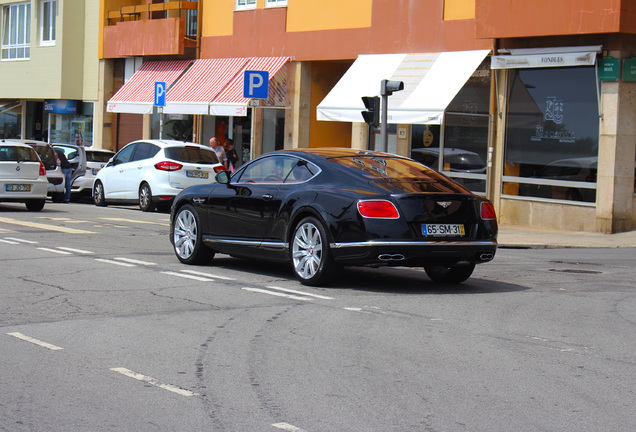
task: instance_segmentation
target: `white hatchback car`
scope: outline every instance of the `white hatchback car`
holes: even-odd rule
[[[104,206],[111,203],[138,203],[142,211],[153,211],[158,204],[171,204],[175,196],[182,190],[189,186],[213,182],[216,173],[225,170],[211,147],[189,142],[166,140],[139,140],[128,144],[113,156],[107,165],[97,173],[93,186],[93,199],[96,206]]]
[[[33,211],[39,211],[43,209],[47,195],[47,172],[44,165],[35,151],[31,146],[21,143],[0,141],[0,201],[19,202],[25,203],[28,210]]]

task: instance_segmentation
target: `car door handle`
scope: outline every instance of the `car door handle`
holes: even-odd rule
[[[271,200],[275,197],[271,194],[265,194],[261,197],[265,200]]]

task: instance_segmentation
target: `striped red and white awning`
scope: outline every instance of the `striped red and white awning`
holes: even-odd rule
[[[216,59],[197,59],[194,64],[168,92],[163,113],[208,115],[209,111],[209,104],[228,84],[250,60],[249,58],[220,58]]]
[[[283,73],[287,70],[282,67],[290,60],[290,57],[254,57],[249,60],[230,82],[210,103],[209,115],[218,115],[243,116],[247,115],[247,108],[251,100],[243,97],[244,79],[244,71],[267,71],[269,74],[270,96],[267,101],[279,101],[281,97],[281,86],[276,84],[281,82],[276,77],[279,72]],[[277,103],[266,103],[266,105],[273,106]],[[285,99],[283,95],[283,105]]]
[[[155,82],[165,82],[168,89],[179,78],[192,62],[191,60],[175,60],[173,61],[149,61],[144,63],[126,82],[107,103],[107,112],[113,112],[126,113],[149,114],[153,113],[155,86]]]

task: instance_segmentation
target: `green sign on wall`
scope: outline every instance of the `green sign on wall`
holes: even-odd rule
[[[636,58],[628,58],[623,60],[623,67],[622,80],[629,82],[636,82]]]
[[[618,81],[619,77],[620,64],[620,60],[618,58],[608,57],[604,57],[599,62],[599,80],[604,81]]]

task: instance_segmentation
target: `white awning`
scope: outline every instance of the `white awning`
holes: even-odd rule
[[[597,54],[601,51],[601,46],[582,46],[580,47],[561,47],[499,50],[499,52],[509,52],[511,55],[497,55],[492,57],[491,68],[496,69],[536,68],[549,67],[588,66],[595,65]]]
[[[488,54],[489,50],[412,54],[360,55],[346,73],[317,107],[317,120],[356,122],[364,122],[361,113],[365,108],[361,96],[380,96],[380,82],[384,79],[404,82],[404,90],[392,94],[389,98],[388,122],[395,124],[441,124],[444,111],[450,103]]]

